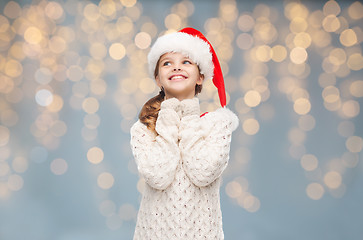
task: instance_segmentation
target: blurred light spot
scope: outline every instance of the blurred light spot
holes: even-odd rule
[[[50,18],[56,20],[61,18],[63,14],[63,9],[61,5],[59,3],[55,2],[49,2],[46,6],[44,10],[45,14]]]
[[[114,2],[112,1],[101,1],[99,4],[99,10],[103,15],[107,16],[111,16],[115,14],[116,10],[116,6]]]
[[[151,43],[151,38],[149,34],[145,32],[141,32],[137,34],[136,33],[135,40],[135,44],[138,48],[143,49],[145,49],[149,47]]]
[[[338,18],[334,15],[329,15],[325,17],[322,24],[325,31],[329,32],[333,32],[337,31],[340,27],[340,22]]]
[[[96,139],[98,134],[98,133],[97,129],[92,129],[85,127],[83,127],[81,131],[82,136],[85,141],[92,141]]]
[[[35,80],[39,83],[43,85],[45,85],[49,83],[52,79],[52,72],[47,68],[39,68],[35,73]]]
[[[9,197],[10,193],[10,192],[6,183],[4,182],[0,182],[0,199],[4,199],[8,197]]]
[[[242,193],[242,189],[240,184],[239,183],[235,181],[228,182],[225,188],[226,194],[231,198],[235,198],[239,197]]]
[[[305,132],[298,128],[293,128],[289,131],[288,136],[289,140],[295,145],[298,145],[303,144],[306,138],[306,136]]]
[[[11,109],[7,109],[0,112],[0,120],[4,126],[8,127],[13,126],[14,126],[18,123],[19,117],[18,113],[14,111]]]
[[[363,56],[359,53],[353,53],[353,54],[349,56],[347,63],[348,67],[353,70],[358,71],[362,69],[363,67]]]
[[[238,19],[238,26],[240,30],[244,32],[248,32],[252,30],[254,26],[255,22],[254,18],[252,16],[245,14],[246,15],[241,15]]]
[[[310,154],[306,154],[302,156],[300,163],[303,168],[307,171],[311,171],[315,170],[318,166],[318,160],[315,155]]]
[[[239,48],[245,50],[249,49],[253,46],[254,40],[252,36],[250,34],[246,33],[241,33],[243,34],[239,34],[236,40],[236,43]]]
[[[34,27],[30,26],[32,27],[28,27],[26,31],[24,33],[24,38],[28,43],[32,44],[36,44],[40,43],[40,42],[43,38],[41,31],[38,28]]]
[[[51,126],[50,131],[52,135],[56,137],[60,137],[65,135],[67,131],[67,125],[62,121],[58,120],[54,122]]]
[[[346,141],[346,146],[349,151],[353,153],[357,153],[362,151],[363,145],[363,139],[361,137],[357,136],[350,136]]]
[[[103,189],[109,189],[113,186],[114,182],[114,178],[113,175],[107,172],[103,172],[98,176],[97,181],[98,186]]]
[[[348,47],[352,46],[357,43],[357,36],[355,32],[351,29],[345,29],[340,35],[340,40],[341,44],[347,47]]]
[[[277,62],[281,62],[286,59],[287,53],[287,51],[285,47],[281,45],[278,45],[274,46],[271,50],[271,55],[272,55],[271,57],[273,61]]]
[[[66,49],[67,48],[67,44],[65,40],[61,37],[57,36],[53,36],[49,41],[49,47],[51,51],[57,54],[63,53]]]
[[[0,124],[0,147],[7,145],[9,141],[10,137],[10,132],[8,128],[4,126],[1,126]]]
[[[288,2],[288,5],[287,3],[284,10],[285,15],[288,19],[292,19],[298,17],[305,18],[303,19],[307,18],[307,17],[309,13],[308,9],[302,4],[298,2]]]
[[[4,177],[8,175],[10,172],[10,167],[7,162],[0,162],[0,177]]]
[[[244,97],[245,104],[250,107],[255,107],[260,104],[261,100],[261,96],[258,91],[253,90],[251,90],[247,92]]]
[[[347,57],[346,54],[344,50],[340,48],[335,48],[329,53],[329,57],[328,58],[331,63],[335,65],[340,65],[346,62]]]
[[[306,153],[306,149],[304,145],[300,144],[298,145],[294,145],[294,144],[290,146],[289,151],[290,156],[294,158],[295,159],[301,159],[304,154]]]
[[[92,3],[90,3],[86,5],[83,10],[83,14],[86,19],[90,21],[96,21],[100,16],[99,10],[98,6]]]
[[[50,165],[51,172],[56,175],[63,175],[68,169],[68,165],[66,161],[64,159],[58,158],[53,160]]]
[[[82,79],[84,75],[83,70],[80,66],[76,65],[73,65],[68,68],[66,73],[68,78],[72,81],[76,82]]]
[[[154,92],[156,87],[154,86],[156,85],[154,81],[150,78],[144,78],[140,81],[139,86],[139,88],[142,92],[146,94],[150,94]]]
[[[250,119],[246,119],[243,123],[243,125],[242,127],[245,133],[249,135],[254,135],[258,132],[260,127],[259,123],[256,119],[252,118],[248,118]]]
[[[0,33],[4,33],[7,32],[8,28],[9,30],[10,24],[7,18],[1,15],[0,16]]]
[[[339,89],[334,86],[329,86],[325,87],[322,93],[323,100],[329,103],[332,103],[338,101],[340,97]]]
[[[126,50],[124,46],[120,43],[114,43],[110,46],[109,51],[110,57],[114,59],[115,60],[120,60],[125,56],[126,52]]]
[[[328,188],[335,189],[337,188],[341,185],[342,181],[342,177],[339,173],[334,171],[329,171],[331,172],[326,173],[324,177],[324,182]]]
[[[63,103],[64,105],[63,98],[62,100],[61,96],[57,95],[53,95],[53,99],[52,103],[47,106],[47,109],[51,112],[59,112],[63,107]]]
[[[344,137],[348,137],[353,135],[355,130],[355,126],[353,122],[349,121],[342,121],[338,126],[338,132],[340,136]]]
[[[107,89],[107,85],[105,81],[101,79],[97,79],[99,80],[93,80],[90,84],[90,89],[93,94],[98,95],[103,95],[105,94]]]
[[[300,17],[294,17],[290,23],[290,28],[291,32],[296,33],[304,32],[307,29],[308,25],[305,19]]]
[[[136,106],[132,104],[126,104],[128,103],[121,105],[121,113],[124,119],[129,120],[131,120],[135,118],[137,114],[137,110]]]
[[[170,14],[166,16],[164,21],[165,25],[166,28],[168,29],[172,29],[179,30],[177,29],[181,28],[181,18],[176,14]]]
[[[122,225],[122,221],[120,217],[118,216],[120,215],[115,214],[111,214],[111,215],[107,217],[106,224],[108,228],[112,230],[116,230],[120,228]]]
[[[119,215],[122,220],[124,220],[128,221],[136,219],[137,213],[137,212],[134,206],[130,204],[122,204],[119,210]]]
[[[301,47],[306,49],[307,48],[311,45],[312,40],[310,35],[308,33],[304,32],[299,32],[301,33],[296,34],[293,41],[295,46],[297,47]]]
[[[116,23],[117,29],[121,33],[125,34],[129,33],[133,30],[134,26],[132,20],[129,18],[125,16],[119,18]]]
[[[97,164],[103,161],[104,155],[104,153],[102,149],[97,147],[93,147],[89,149],[87,153],[87,157],[88,161],[94,164]]]
[[[303,130],[304,131],[308,131],[313,130],[316,124],[315,118],[311,115],[307,114],[300,116],[300,117],[298,121],[299,128]]]
[[[310,101],[308,99],[304,98],[298,98],[294,103],[294,110],[297,114],[302,115],[304,115],[310,112],[311,106]]]
[[[42,90],[37,91],[35,97],[35,99],[38,105],[42,106],[46,106],[50,105],[53,101],[53,95],[49,90],[45,89],[40,89]]]
[[[99,42],[94,42],[96,43],[92,43],[89,50],[90,54],[94,59],[101,60],[107,55],[107,49],[104,44]]]
[[[112,216],[110,215],[115,214],[116,208],[116,206],[114,202],[110,200],[105,200],[103,201],[102,201],[99,207],[99,209],[100,213],[104,216]]]
[[[96,114],[87,114],[84,118],[83,123],[84,121],[84,123],[87,128],[94,129],[98,127],[100,123],[100,117]]]
[[[146,184],[144,179],[142,178],[140,178],[137,183],[137,189],[139,192],[139,193],[143,194],[145,189],[145,184]]]
[[[359,114],[360,110],[360,106],[358,102],[354,100],[349,100],[345,102],[344,102],[342,106],[342,112],[345,117],[350,118],[356,117]]]
[[[20,173],[24,173],[28,168],[28,160],[26,158],[22,157],[15,157],[12,162],[12,167],[15,172]]]
[[[6,5],[3,10],[5,16],[6,16],[11,19],[14,19],[20,16],[22,12],[22,10],[19,4],[14,1],[9,1]]]
[[[342,157],[341,158],[344,165],[350,168],[353,168],[357,166],[359,162],[359,157],[358,153],[346,152],[342,155]]]
[[[304,63],[307,59],[308,55],[305,49],[300,47],[296,47],[292,49],[290,53],[290,59],[293,63],[298,64]]]
[[[9,190],[16,191],[18,191],[23,188],[24,182],[23,178],[20,176],[16,174],[13,174],[8,177],[7,187],[8,185]]]
[[[37,163],[41,163],[46,161],[48,156],[48,152],[44,147],[40,147],[38,146],[33,148],[32,148],[30,152],[30,160]]]
[[[351,18],[357,20],[362,18],[363,16],[363,4],[361,2],[357,1],[356,1],[350,5],[348,9],[348,13]]]
[[[331,35],[327,32],[323,30],[319,30],[317,31],[316,31],[311,35],[314,43],[317,47],[322,48],[328,46],[330,44],[331,44],[332,39]]]
[[[306,194],[307,192],[308,197],[314,200],[318,200],[321,199],[325,191],[322,185],[318,183],[312,183],[308,185],[306,189]]]
[[[363,80],[357,80],[353,82],[352,82],[349,89],[351,94],[355,97],[363,97]]]
[[[260,45],[262,46],[258,46],[255,53],[256,55],[257,60],[261,62],[268,62],[271,58],[271,48],[269,46],[265,45]]]
[[[132,7],[136,4],[137,0],[120,0],[122,4],[126,7]]]
[[[19,62],[15,60],[10,59],[5,65],[4,69],[4,73],[10,77],[15,77],[13,78],[20,76],[23,72],[23,68],[20,62]]]
[[[323,9],[323,13],[326,15],[331,15],[331,14],[336,16],[337,15],[339,14],[341,10],[339,5],[336,1],[332,0],[333,1],[328,1],[324,4]]]
[[[99,109],[99,103],[97,99],[92,97],[89,97],[84,100],[82,104],[82,108],[86,113],[91,114],[96,113]]]
[[[244,199],[243,204],[245,209],[249,212],[255,212],[259,210],[260,206],[260,200],[254,196],[248,196]]]

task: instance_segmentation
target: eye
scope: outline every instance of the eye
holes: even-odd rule
[[[168,66],[172,64],[168,61],[165,61],[163,64],[163,66]]]
[[[184,60],[183,63],[184,64],[192,64],[192,62],[188,60]]]

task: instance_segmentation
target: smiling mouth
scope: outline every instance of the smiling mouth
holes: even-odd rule
[[[187,78],[188,77],[186,77],[182,75],[174,75],[170,77],[169,80],[174,81],[183,80]]]

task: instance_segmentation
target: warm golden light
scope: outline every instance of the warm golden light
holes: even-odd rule
[[[324,177],[324,182],[328,188],[335,189],[339,187],[342,183],[342,175],[341,177],[340,173],[333,171],[329,171],[331,172],[326,173]]]
[[[305,98],[298,98],[294,103],[294,110],[297,114],[302,115],[304,115],[310,112],[311,106],[311,104],[309,100]]]
[[[341,44],[347,47],[349,47],[355,45],[357,42],[357,36],[355,32],[351,29],[345,29],[340,35],[340,40]]]
[[[308,197],[314,200],[318,200],[321,199],[325,191],[321,184],[317,183],[312,183],[308,185],[306,189],[306,194],[307,192]]]
[[[254,135],[258,132],[260,127],[259,123],[256,119],[252,118],[251,118],[244,120],[242,127],[244,132],[249,135]]]
[[[103,190],[110,189],[113,185],[115,180],[112,174],[107,172],[100,173],[97,179],[97,183],[100,188],[105,189]]]
[[[305,49],[300,47],[295,47],[297,48],[292,49],[290,53],[290,59],[293,63],[297,64],[301,64],[305,62],[307,60],[308,56],[308,55]]]
[[[103,161],[104,155],[103,150],[101,148],[97,147],[93,147],[89,149],[87,153],[87,157],[88,161],[94,164],[98,164]]]
[[[318,165],[318,160],[315,155],[310,154],[306,154],[302,156],[300,163],[304,170],[308,171],[312,171],[316,169],[317,169]]]

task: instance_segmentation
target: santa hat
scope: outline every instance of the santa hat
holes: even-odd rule
[[[184,54],[199,66],[200,71],[204,76],[205,80],[212,79],[215,86],[217,87],[220,101],[222,107],[226,106],[226,96],[223,76],[219,62],[215,52],[212,46],[202,33],[195,29],[188,27],[177,32],[165,35],[158,38],[152,47],[148,55],[149,72],[153,75],[159,58],[164,54],[170,52],[178,52]]]

